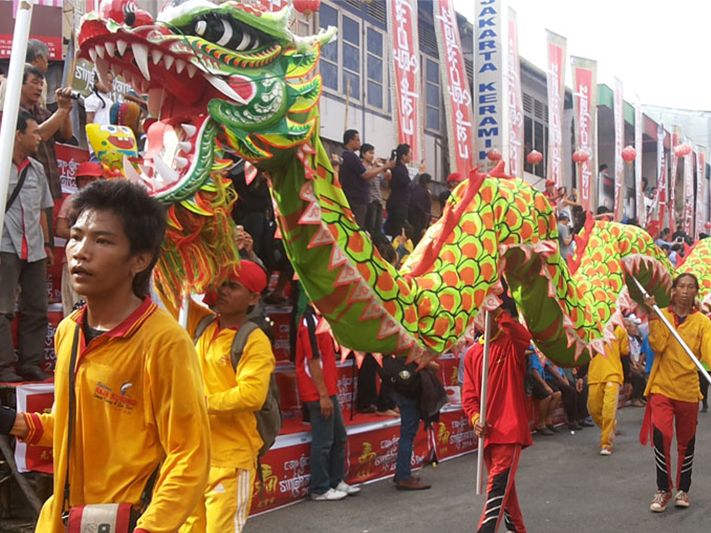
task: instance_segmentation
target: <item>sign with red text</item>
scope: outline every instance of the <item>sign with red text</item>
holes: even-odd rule
[[[578,184],[580,191],[580,203],[585,211],[595,211],[598,203],[597,192],[597,173],[596,169],[597,141],[597,61],[576,57],[571,57],[571,62],[573,74],[573,93],[575,129],[575,143],[574,150],[587,153],[588,159],[578,164]]]
[[[643,190],[642,179],[642,163],[644,146],[643,145],[643,117],[641,105],[638,97],[635,106],[635,148],[636,152],[635,167],[635,189],[636,195],[635,210],[638,222],[641,227],[646,227],[646,212],[644,199],[647,191]]]
[[[695,240],[699,238],[699,234],[705,232],[704,225],[706,221],[707,209],[704,192],[706,181],[704,174],[705,162],[705,148],[697,145],[696,148],[696,192],[695,196],[696,206],[693,212],[695,216],[694,235]]]
[[[624,109],[623,88],[622,81],[615,77],[614,90],[613,115],[614,115],[614,160],[615,167],[614,180],[614,217],[617,222],[621,221],[624,217],[625,168],[625,164],[622,155],[624,140]]]
[[[565,72],[566,38],[547,30],[547,90],[549,135],[548,139],[547,178],[554,181],[557,187],[565,185],[565,164],[563,156],[563,125],[565,94]]]
[[[16,387],[16,403],[18,412],[37,413],[50,413],[54,402],[54,383],[36,383],[34,384],[21,384]],[[19,472],[35,471],[49,474],[53,474],[53,455],[51,447],[29,446],[18,441],[15,450],[15,459]]]
[[[680,126],[672,126],[671,151],[671,167],[669,189],[669,224],[672,234],[676,231],[677,225],[677,215],[675,201],[676,203],[676,189],[678,169],[678,158],[675,154],[674,148],[679,144],[681,140],[682,130]]]
[[[60,174],[60,180],[63,194],[71,194],[76,192],[75,172],[80,164],[90,159],[90,155],[88,151],[74,146],[58,143],[55,146],[56,156]]]
[[[444,99],[450,157],[450,171],[467,176],[474,165],[472,129],[472,102],[457,22],[452,0],[434,0],[435,25],[440,61],[440,69],[444,90]],[[477,136],[487,136],[481,132],[486,131],[497,138],[500,133],[500,117],[482,118],[482,123],[477,126]],[[484,73],[492,67],[481,66]]]
[[[657,186],[653,212],[655,213],[659,231],[667,226],[666,221],[667,181],[667,171],[664,144],[666,133],[662,122],[657,126]]]
[[[524,166],[524,115],[522,99],[522,94],[520,60],[518,45],[517,18],[515,10],[508,8],[508,41],[507,83],[508,93],[507,97],[508,103],[508,147],[509,175],[523,178]]]
[[[693,230],[694,196],[694,175],[693,152],[684,157],[683,167],[684,199],[684,204],[682,215],[682,229],[690,236],[692,236]]]
[[[394,82],[391,93],[393,101],[393,107],[396,111],[398,144],[409,144],[413,154],[413,161],[419,161],[425,158],[423,145],[424,137],[421,112],[420,89],[421,85],[418,28],[417,0],[387,0],[388,13],[387,18],[392,58],[391,64],[391,78]]]

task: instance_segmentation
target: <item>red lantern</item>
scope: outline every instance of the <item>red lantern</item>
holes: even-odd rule
[[[709,222],[707,221],[704,225],[704,227],[707,231],[710,230],[711,230],[711,222]]]
[[[321,0],[293,0],[293,5],[296,10],[297,11],[304,14],[308,16],[314,12],[318,11],[320,6]]]
[[[492,149],[487,154],[487,158],[491,161],[495,161],[493,162],[500,161],[502,158],[502,154],[496,149]]]
[[[532,151],[528,153],[527,158],[526,158],[528,163],[534,166],[542,162],[543,157],[542,153],[536,150],[532,150]]]
[[[628,163],[631,164],[636,158],[636,151],[634,147],[630,146],[626,146],[622,151],[621,156],[622,154],[622,158]]]
[[[686,143],[681,144],[674,147],[674,153],[676,157],[684,157],[690,154],[692,150],[692,149],[690,145]]]
[[[590,155],[588,151],[584,149],[578,149],[573,153],[572,157],[574,162],[578,164],[582,164],[588,161],[590,157]]]

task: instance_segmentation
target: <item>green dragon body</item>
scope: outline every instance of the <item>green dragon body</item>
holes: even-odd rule
[[[399,272],[383,259],[356,222],[318,136],[321,81],[317,68],[320,51],[336,34],[332,28],[310,38],[295,37],[289,30],[293,9],[270,13],[251,3],[227,2],[217,6],[204,0],[170,2],[155,22],[128,0],[104,1],[100,15],[87,15],[78,38],[82,53],[96,58],[99,73],[116,68],[149,94],[149,106],[159,121],[148,129],[149,157],[157,158],[149,172],[132,178],[144,182],[156,197],[169,204],[180,203],[197,215],[210,215],[195,198],[200,191],[220,189],[225,151],[238,156],[269,175],[284,246],[305,289],[341,344],[356,352],[394,353],[424,362],[467,338],[485,310],[497,307],[503,274],[540,351],[564,366],[584,363],[596,352],[601,352],[615,325],[622,322],[621,307],[634,308],[642,299],[628,276],[636,276],[661,305],[667,304],[672,272],[671,264],[645,231],[635,227],[589,220],[577,241],[577,253],[568,266],[559,255],[557,223],[548,199],[521,180],[504,175],[502,165],[487,175],[474,171],[453,193],[442,218],[433,225]]]

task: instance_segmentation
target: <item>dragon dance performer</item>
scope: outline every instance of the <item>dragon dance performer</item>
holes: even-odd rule
[[[487,487],[487,501],[477,529],[479,533],[496,533],[503,517],[508,532],[525,533],[526,529],[519,506],[514,480],[521,449],[531,445],[532,441],[527,414],[525,392],[523,385],[527,358],[526,353],[531,341],[531,335],[527,329],[514,320],[516,308],[512,300],[505,298],[504,303],[494,314],[494,327],[498,329],[490,341],[490,351],[487,400],[486,426],[479,422],[483,348],[481,343],[474,345],[466,354],[462,404],[477,436],[485,438],[484,457],[489,475]]]
[[[651,314],[649,342],[655,356],[645,394],[649,399],[644,421],[640,435],[640,442],[645,445],[651,432],[655,456],[657,485],[657,490],[650,508],[654,512],[663,512],[672,497],[671,460],[671,445],[675,422],[678,457],[676,484],[678,489],[674,502],[677,507],[690,507],[688,492],[690,487],[700,395],[698,371],[687,354],[658,317]],[[694,306],[699,287],[698,280],[693,274],[685,273],[680,275],[673,281],[671,305],[661,311],[697,358],[711,364],[711,321]],[[645,297],[645,304],[651,309],[656,303],[653,296]]]
[[[629,352],[629,340],[627,331],[618,325],[614,330],[615,340],[606,346],[605,354],[597,354],[591,361],[589,365],[588,376],[589,393],[588,400],[588,409],[593,419],[601,430],[600,449],[600,455],[606,456],[612,454],[613,442],[615,434],[617,408],[619,389],[623,382],[623,368],[621,356],[626,356]]]

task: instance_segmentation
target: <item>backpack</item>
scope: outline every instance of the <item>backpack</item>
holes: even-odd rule
[[[418,365],[416,362],[406,363],[405,357],[383,357],[382,368],[382,377],[391,382],[394,391],[410,398],[419,398],[421,391],[421,376],[417,369]]]
[[[257,430],[264,444],[259,451],[258,457],[263,457],[274,443],[282,427],[282,418],[280,404],[280,395],[273,371],[270,377],[266,401],[260,410],[254,413],[257,423]],[[255,322],[249,320],[240,327],[235,336],[231,348],[231,361],[233,369],[236,370],[250,334],[260,328]],[[193,339],[195,344],[205,331],[216,319],[215,315],[210,314],[199,321]]]

